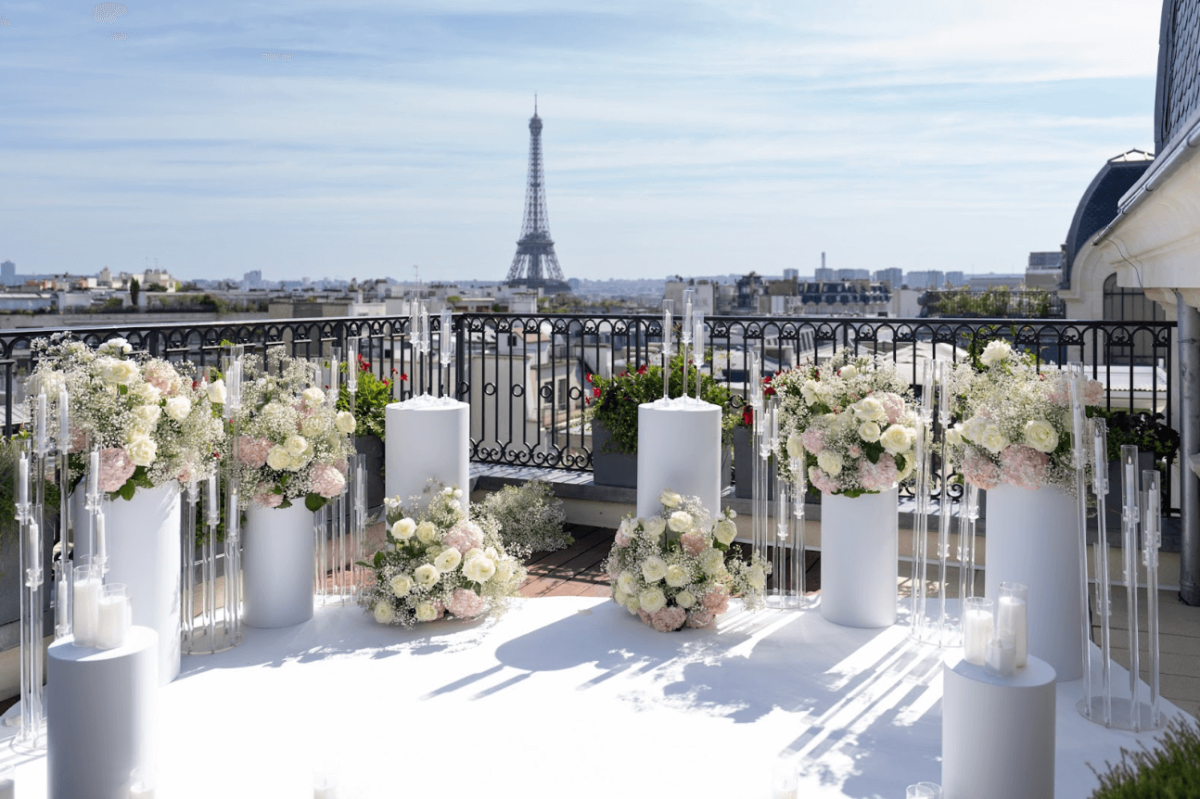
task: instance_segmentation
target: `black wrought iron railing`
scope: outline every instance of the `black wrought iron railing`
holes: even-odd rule
[[[253,348],[281,346],[297,357],[331,356],[356,335],[362,356],[379,378],[390,379],[394,398],[400,401],[416,393],[451,394],[471,406],[472,460],[485,463],[539,466],[581,471],[592,469],[591,435],[585,419],[591,397],[587,374],[611,375],[659,361],[663,335],[661,318],[654,316],[526,314],[455,314],[450,337],[442,337],[438,317],[433,317],[432,352],[417,358],[407,337],[408,317],[335,318],[101,326],[71,329],[70,334],[92,346],[120,335],[137,350],[171,360],[190,360],[200,366],[217,364],[223,342],[243,343]],[[709,317],[705,368],[732,390],[731,404],[738,406],[748,394],[749,358],[758,358],[763,375],[770,375],[808,360],[821,360],[843,349],[878,354],[894,361],[915,386],[919,379],[918,362],[933,357],[962,361],[968,347],[1002,337],[1045,364],[1084,363],[1089,374],[1107,386],[1106,406],[1115,410],[1147,410],[1162,413],[1168,426],[1176,416],[1175,323],[998,319],[908,319],[805,317]],[[22,423],[23,383],[33,367],[32,341],[62,330],[0,330],[0,374],[4,433],[11,436]]]

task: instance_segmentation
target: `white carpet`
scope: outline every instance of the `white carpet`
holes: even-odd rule
[[[800,753],[802,797],[903,797],[906,785],[922,780],[939,781],[941,664],[938,650],[909,642],[904,627],[857,631],[826,623],[816,611],[738,612],[736,605],[713,630],[658,634],[607,600],[588,598],[522,599],[497,623],[440,622],[410,630],[379,626],[356,606],[323,608],[305,625],[278,631],[248,630],[244,646],[216,656],[185,657],[180,679],[161,690],[159,799],[194,797],[310,797],[314,764],[330,760],[339,763],[342,799],[408,796],[445,797],[766,797],[773,764],[785,749]],[[1079,717],[1074,708],[1082,687],[1078,682],[1058,686],[1057,799],[1087,798],[1098,784],[1091,771],[1152,736],[1108,731]],[[45,796],[45,759],[19,756],[2,747],[0,761],[17,763],[18,799]],[[1164,702],[1167,715],[1182,712]]]

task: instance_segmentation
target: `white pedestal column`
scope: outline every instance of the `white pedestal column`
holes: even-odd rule
[[[1053,798],[1055,770],[1055,725],[1056,689],[1054,668],[1036,657],[1029,657],[1027,667],[1008,678],[996,676],[962,659],[962,649],[953,649],[944,658],[944,691],[942,703],[942,786],[944,799],[1010,799],[1014,797]]]
[[[431,477],[449,487],[457,487],[469,493],[470,430],[469,405],[452,399],[422,396],[386,406],[386,497],[399,496],[406,504],[410,497],[421,494]]]
[[[1028,586],[1028,653],[1049,663],[1063,682],[1082,678],[1081,601],[1078,580],[1080,554],[1076,501],[1060,490],[1052,488],[1031,490],[1002,485],[987,491],[985,595],[995,603],[999,602],[999,586],[1002,581],[1020,582]]]
[[[313,513],[304,506],[303,499],[297,499],[288,509],[275,509],[252,506],[247,509],[247,521],[244,532],[243,575],[244,588],[243,619],[246,625],[259,628],[277,628],[291,626],[311,619],[313,615],[314,597],[313,567],[314,555]]]
[[[164,685],[175,679],[180,669],[181,641],[181,506],[179,485],[174,480],[152,489],[138,489],[132,500],[103,500],[108,568],[105,582],[125,584],[131,600],[134,624],[151,628],[158,634],[159,660],[158,678]],[[87,547],[90,514],[76,506],[76,552],[81,555],[91,554]]]
[[[820,610],[823,619],[843,626],[869,628],[890,626],[896,622],[898,591],[897,511],[898,489],[894,488],[888,491],[851,498],[825,493],[821,501],[821,581]]]
[[[698,497],[704,508],[715,517],[720,512],[721,408],[717,405],[693,399],[673,399],[665,402],[661,400],[639,405],[637,513],[642,518],[658,515],[662,509],[658,499],[664,490],[669,489],[682,495]]]
[[[110,650],[74,646],[71,636],[55,642],[48,650],[47,666],[48,756],[48,795],[50,799],[128,799],[132,770],[152,766],[157,706],[158,672],[158,636],[147,627],[133,626],[125,646]]]

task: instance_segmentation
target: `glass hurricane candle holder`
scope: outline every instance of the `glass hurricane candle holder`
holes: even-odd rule
[[[96,645],[100,649],[116,649],[125,644],[132,621],[131,602],[124,584],[115,583],[104,586],[98,603]]]
[[[994,625],[993,600],[979,597],[971,597],[966,600],[964,616],[964,658],[973,665],[985,666],[987,642],[993,638]]]
[[[986,643],[985,664],[985,670],[989,673],[1002,677],[1010,677],[1014,675],[1017,669],[1015,648],[1011,640],[1000,638],[994,638]]]
[[[1014,650],[1016,668],[1024,668],[1027,664],[1028,632],[1028,589],[1025,584],[1014,582],[1001,582],[996,624],[998,638],[1011,644]]]
[[[79,565],[74,567],[73,598],[72,596],[74,643],[78,646],[95,646],[98,634],[99,616],[99,608],[102,592],[102,567],[89,556],[79,556]]]

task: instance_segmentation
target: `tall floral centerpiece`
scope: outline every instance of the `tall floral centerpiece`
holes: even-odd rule
[[[661,515],[648,518],[626,518],[619,527],[606,565],[614,601],[658,631],[669,632],[684,627],[708,627],[716,616],[726,611],[730,597],[739,596],[748,609],[761,604],[766,578],[765,565],[754,559],[747,563],[733,544],[737,531],[730,512],[715,520],[696,497],[682,497],[673,491],[665,491],[660,498],[662,509]]]
[[[502,612],[511,598],[517,595],[526,572],[517,559],[506,553],[496,524],[485,514],[479,514],[479,522],[468,519],[460,488],[438,488],[423,510],[404,509],[400,497],[386,498],[388,528],[386,548],[375,553],[370,565],[374,568],[375,583],[364,590],[359,601],[380,624],[410,625],[437,620],[448,614],[459,619],[472,619],[485,614]]]
[[[776,458],[782,473],[790,475],[791,461],[798,460],[807,471],[808,481],[822,492],[822,579],[821,614],[828,620],[847,626],[882,627],[895,622],[897,602],[897,484],[909,478],[916,467],[914,448],[919,420],[911,405],[911,389],[890,361],[840,352],[823,365],[807,364],[775,376],[769,384],[778,398],[781,450]]]
[[[180,483],[212,474],[225,434],[220,417],[224,396],[188,363],[177,364],[135,353],[127,340],[115,338],[94,349],[63,334],[34,343],[39,360],[34,377],[38,391],[56,399],[64,387],[70,403],[70,459],[73,475],[81,475],[89,465],[91,450],[98,453],[98,488],[108,494],[103,504],[104,528],[89,529],[92,516],[77,510],[75,558],[101,550],[107,555],[107,581],[124,584],[132,601],[134,623],[154,629],[159,637],[159,678],[165,684],[178,675],[180,660],[180,582],[181,538]]]
[[[302,622],[312,616],[316,543],[325,544],[323,531],[314,532],[314,513],[345,490],[349,456],[353,453],[350,437],[356,426],[352,413],[336,410],[334,393],[317,386],[311,364],[273,349],[264,365],[261,359],[248,359],[244,367],[241,404],[231,421],[239,431],[237,442],[231,441],[229,451],[242,488],[241,501],[246,510],[244,565],[244,618],[247,625],[258,627],[283,627]]]
[[[1072,457],[1072,411],[1067,373],[1056,370],[1040,371],[1031,355],[1015,351],[1006,341],[994,340],[955,370],[953,385],[960,422],[946,433],[962,468],[964,479],[987,492],[985,595],[998,603],[1000,582],[1018,582],[1028,586],[1029,617],[1028,652],[1050,663],[1064,682],[1082,676],[1080,614],[1084,612],[1076,579],[1081,556],[1074,492],[1075,468]],[[1103,401],[1103,386],[1088,380],[1082,393],[1085,405],[1094,406]]]

